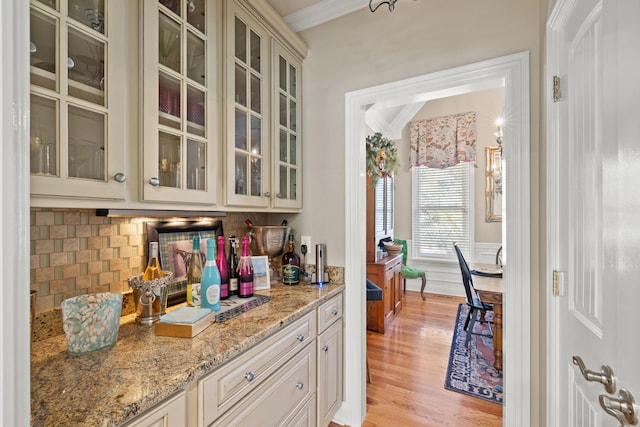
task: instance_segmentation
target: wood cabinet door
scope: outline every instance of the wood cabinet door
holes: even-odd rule
[[[402,308],[403,294],[402,264],[401,262],[397,262],[394,266],[394,272],[393,276],[394,286],[394,311],[397,315]]]

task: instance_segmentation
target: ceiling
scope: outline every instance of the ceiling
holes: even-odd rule
[[[299,32],[308,29],[350,13],[368,7],[368,0],[266,0],[270,4],[295,32]],[[366,123],[373,130],[381,133],[391,139],[401,139],[401,131],[416,113],[421,109],[426,102],[422,100],[415,102],[407,100],[400,105],[384,106],[375,104],[371,105],[366,114]],[[378,4],[379,0],[374,0],[374,4]]]
[[[270,5],[281,15],[293,30],[297,32],[318,25],[368,6],[367,0],[267,0]]]

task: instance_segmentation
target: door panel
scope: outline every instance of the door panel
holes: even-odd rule
[[[628,333],[637,323],[633,316],[640,292],[637,282],[640,275],[640,225],[637,214],[640,203],[640,192],[630,190],[640,179],[640,146],[637,141],[640,134],[640,91],[636,82],[640,56],[637,46],[640,41],[640,3],[632,0],[586,0],[578,2],[559,0],[548,25],[550,45],[549,60],[551,73],[560,77],[558,100],[549,106],[549,182],[550,204],[548,212],[550,269],[559,271],[559,295],[549,300],[549,408],[548,425],[559,427],[600,427],[621,424],[601,407],[601,398],[619,398],[621,389],[626,389],[637,397],[640,393],[640,369],[637,365],[640,343]],[[589,382],[572,359],[573,355],[581,356],[587,369],[600,372],[604,364],[610,366],[616,378],[616,390],[609,391],[591,377]]]

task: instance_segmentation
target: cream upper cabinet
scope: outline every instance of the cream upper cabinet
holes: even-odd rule
[[[147,201],[204,204],[213,205],[217,203],[218,150],[219,130],[217,124],[216,58],[217,44],[217,2],[213,0],[145,0],[141,11],[143,50],[142,80],[143,104],[142,170],[141,183],[143,200]]]
[[[277,40],[273,40],[272,48],[274,61],[272,67],[274,77],[272,87],[272,110],[274,114],[272,121],[273,161],[272,173],[273,181],[273,206],[279,208],[302,208],[302,155],[301,144],[302,140],[301,123],[301,77],[302,63]]]
[[[300,209],[302,205],[302,176],[301,87],[302,61],[285,47],[287,43],[275,37],[251,3],[228,0],[225,4],[225,78],[226,156],[225,191],[227,205],[260,208]]]
[[[126,42],[123,27],[126,20],[123,7],[118,7],[116,2],[100,0],[33,0],[30,6],[30,151],[31,189],[32,195],[116,199],[124,199],[126,174],[125,91],[124,47]]]

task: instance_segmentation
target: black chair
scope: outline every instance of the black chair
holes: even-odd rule
[[[461,251],[455,242],[454,247],[457,255],[462,275],[463,284],[465,289],[466,297],[466,303],[469,308],[469,312],[465,322],[464,329],[467,333],[465,344],[467,348],[470,341],[471,335],[475,335],[473,329],[476,321],[489,324],[490,332],[489,337],[493,337],[493,333],[490,322],[484,319],[486,311],[490,311],[493,310],[493,305],[489,303],[485,303],[481,301],[479,295],[473,286],[472,276],[467,263]],[[478,320],[478,314],[480,314],[480,318]]]

